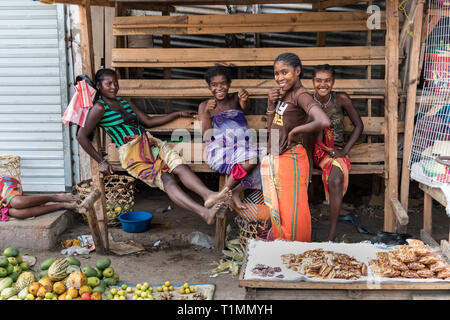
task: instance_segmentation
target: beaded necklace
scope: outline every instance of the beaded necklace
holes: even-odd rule
[[[314,100],[320,104],[322,109],[323,109],[330,103],[332,96],[330,92],[330,96],[327,102],[324,104],[317,99],[316,94],[314,91],[313,98]]]

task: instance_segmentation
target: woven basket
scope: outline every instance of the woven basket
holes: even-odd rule
[[[265,240],[269,230],[268,229],[268,221],[257,220],[259,221],[250,221],[236,216],[235,221],[237,222],[239,229],[239,239],[245,250],[247,250],[248,240],[253,239],[261,239]]]
[[[20,181],[21,180],[20,161],[20,157],[18,156],[6,155],[8,156],[0,156],[0,176],[9,176],[14,178]]]
[[[114,227],[121,225],[118,216],[122,213],[132,211],[134,206],[135,179],[129,176],[123,175],[110,175],[104,177],[105,192],[106,198],[106,209],[108,217],[108,226]],[[78,195],[77,202],[80,203],[89,195],[92,190],[92,180],[90,179],[79,182],[75,187]],[[87,224],[87,217],[82,213],[83,221]]]

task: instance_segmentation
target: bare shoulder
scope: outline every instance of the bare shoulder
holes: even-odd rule
[[[344,92],[335,92],[335,96],[338,101],[338,102],[345,103],[350,101],[351,103],[351,98]]]
[[[198,107],[198,111],[199,113],[203,111],[205,108],[208,100],[205,100],[201,102],[200,103]]]

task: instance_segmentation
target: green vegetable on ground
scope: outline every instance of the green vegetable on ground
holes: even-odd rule
[[[49,268],[56,259],[54,258],[51,258],[47,259],[41,263],[40,268],[42,271],[46,270],[50,269]]]

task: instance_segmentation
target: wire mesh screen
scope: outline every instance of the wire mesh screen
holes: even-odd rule
[[[450,0],[429,1],[429,19],[424,59],[424,83],[418,112],[415,118],[415,123],[413,139],[409,163],[409,167],[411,171],[411,178],[431,186],[435,186],[450,182],[450,168],[435,161],[437,157],[450,155]]]

